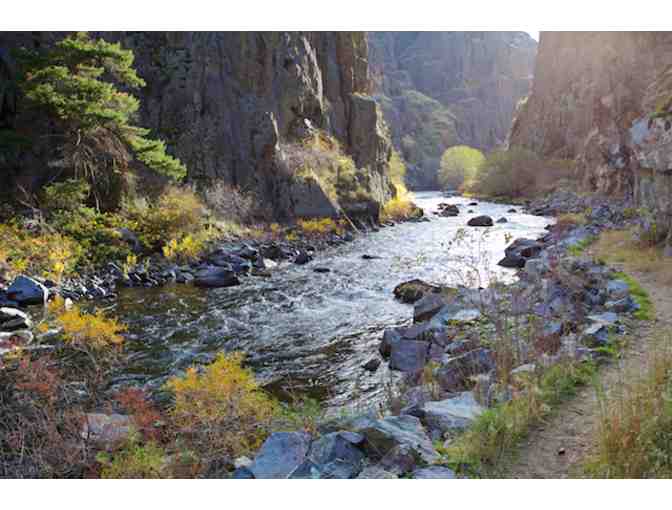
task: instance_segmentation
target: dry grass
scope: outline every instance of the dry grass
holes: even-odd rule
[[[672,285],[672,259],[664,256],[661,249],[655,246],[643,246],[633,238],[632,232],[625,230],[612,230],[603,232],[595,243],[591,245],[589,252],[598,259],[613,265],[619,265],[629,272],[637,272],[654,274],[660,278],[660,284]]]
[[[601,418],[596,433],[597,452],[583,466],[588,475],[601,478],[668,478],[672,476],[672,361],[672,339],[669,332],[659,331],[654,341],[655,345],[649,352],[643,366],[623,374],[621,382],[612,388],[609,395],[599,388]]]

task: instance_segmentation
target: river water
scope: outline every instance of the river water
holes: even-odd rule
[[[270,383],[269,388],[279,396],[309,396],[321,400],[330,408],[349,406],[372,406],[383,399],[387,388],[398,375],[390,373],[384,363],[372,374],[361,366],[375,355],[384,329],[411,322],[413,307],[395,301],[392,291],[398,283],[416,278],[432,283],[450,285],[487,286],[489,279],[508,280],[515,278],[513,271],[496,265],[511,240],[520,237],[537,238],[552,219],[507,211],[515,206],[482,202],[475,206],[468,205],[471,200],[459,197],[445,199],[437,192],[416,193],[416,203],[432,218],[430,222],[401,224],[358,237],[355,241],[320,253],[312,263],[302,266],[287,263],[274,270],[271,278],[248,278],[238,287],[207,290],[181,285],[150,289],[127,289],[121,292],[116,314],[129,325],[130,369],[124,377],[157,388],[170,376],[192,365],[210,362],[220,350],[246,352],[248,362],[259,378]],[[466,227],[467,219],[482,214],[509,220],[490,228]],[[457,218],[434,217],[440,201],[459,204],[461,212]],[[314,267],[329,267],[330,273],[315,273]],[[380,257],[372,260],[362,259],[364,254]]]

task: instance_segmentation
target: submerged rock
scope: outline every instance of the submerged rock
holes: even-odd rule
[[[0,310],[0,331],[12,331],[32,328],[32,321],[26,313],[18,309],[6,307],[2,307]]]
[[[199,271],[193,281],[193,284],[198,287],[205,288],[217,288],[235,286],[240,284],[240,281],[234,272],[226,268],[214,267],[208,267]]]

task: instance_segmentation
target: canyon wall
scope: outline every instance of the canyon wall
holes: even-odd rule
[[[390,198],[391,190],[387,174],[391,148],[386,126],[373,99],[368,95],[370,88],[367,37],[363,32],[112,32],[93,34],[111,41],[118,41],[135,52],[135,68],[148,85],[141,91],[141,123],[167,142],[170,152],[187,164],[189,180],[199,182],[217,180],[257,191],[282,214],[291,215],[305,197],[305,188],[295,187],[283,175],[283,144],[298,140],[308,130],[321,130],[339,141],[345,151],[352,156],[375,202],[379,204]],[[39,47],[60,38],[62,34],[36,33],[0,33],[0,55],[17,46]],[[306,204],[306,211],[329,214],[334,204],[315,198],[316,204]],[[5,101],[0,85],[0,105]],[[8,108],[2,107],[6,123]]]
[[[586,190],[607,194],[634,197],[637,204],[650,212],[669,227],[672,223],[672,201],[670,177],[672,170],[672,136],[670,121],[672,89],[672,32],[542,32],[535,70],[534,84],[528,100],[518,111],[510,132],[510,144],[528,147],[543,156],[576,159],[578,176]]]
[[[491,150],[505,142],[516,105],[529,91],[537,44],[529,35],[523,32],[369,32],[370,60],[376,95],[391,131],[394,144],[408,163],[411,170],[410,176],[415,187],[431,188],[436,186],[436,176],[442,154],[449,146],[465,144],[484,150]]]

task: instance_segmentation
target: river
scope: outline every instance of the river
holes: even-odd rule
[[[157,388],[170,376],[194,364],[208,363],[221,350],[239,350],[246,353],[248,362],[260,379],[273,382],[268,387],[279,396],[306,395],[319,399],[331,408],[370,406],[383,400],[387,388],[398,376],[389,372],[384,362],[375,373],[361,368],[365,362],[375,356],[384,329],[411,322],[413,307],[395,301],[392,291],[398,283],[416,278],[443,285],[486,286],[491,278],[507,281],[515,278],[514,271],[496,266],[511,240],[520,237],[536,238],[543,234],[551,219],[507,210],[517,206],[481,202],[469,207],[469,199],[458,197],[447,199],[437,192],[420,192],[415,195],[417,204],[432,218],[430,222],[400,224],[357,237],[355,241],[320,253],[312,263],[302,266],[287,263],[274,270],[271,278],[249,277],[238,287],[208,290],[181,285],[149,289],[126,289],[121,292],[115,313],[129,325],[130,370],[122,377]],[[466,227],[467,219],[482,214],[509,220],[490,228]],[[459,203],[461,212],[458,217],[446,218],[433,216],[440,202]],[[329,267],[329,273],[315,273],[314,267]],[[364,254],[380,257],[372,260],[362,259]]]

